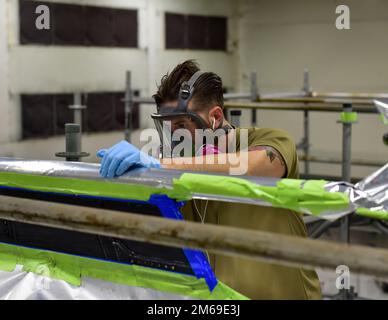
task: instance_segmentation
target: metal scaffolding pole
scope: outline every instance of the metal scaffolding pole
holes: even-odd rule
[[[73,110],[73,123],[78,124],[80,127],[81,133],[82,131],[82,110],[86,109],[86,105],[82,105],[82,98],[81,93],[74,93],[74,104],[69,106],[70,107],[68,108]]]
[[[132,123],[133,95],[131,85],[131,72],[127,70],[126,75],[126,84],[124,101],[125,105],[125,121],[124,119],[125,125],[125,138],[129,143],[131,140]]]
[[[304,135],[302,143],[302,145],[304,152],[305,159],[304,162],[304,174],[308,175],[309,173],[310,175],[310,148],[309,129],[309,112],[310,111],[306,110],[303,112],[304,116],[304,126],[303,124],[304,131]]]
[[[309,176],[310,172],[310,163],[309,159],[310,153],[309,128],[310,124],[309,123],[310,121],[309,112],[308,110],[304,110],[303,115],[304,119],[303,123],[304,133],[302,144],[303,149],[304,151],[304,155],[306,160],[304,162],[304,174]],[[308,69],[304,69],[303,85],[302,89],[306,96],[309,96],[311,91],[310,80],[309,70]]]
[[[351,122],[342,120],[343,131],[342,152],[342,180],[350,183],[351,175],[351,142],[352,124]],[[349,243],[349,217],[347,216],[341,220],[340,235],[341,241]],[[352,113],[352,104],[343,104],[343,113]]]
[[[339,122],[342,122],[343,129],[342,150],[342,180],[350,183],[351,175],[351,135],[352,123],[349,121],[343,119]],[[349,243],[350,239],[350,227],[349,214],[341,219],[340,224],[340,239],[342,242]],[[344,290],[339,292],[339,297],[344,300],[353,298],[348,294],[350,290]],[[343,104],[343,113],[348,114],[352,112],[352,104]]]
[[[178,247],[187,247],[197,249],[205,249],[212,253],[230,256],[237,256],[289,266],[312,268],[316,267],[334,269],[339,265],[347,265],[352,272],[384,277],[388,277],[388,250],[336,243],[332,242],[252,230],[208,224],[204,224],[116,211],[64,204],[4,196],[0,196],[0,219],[10,220],[88,233]]]
[[[257,78],[257,73],[252,71],[250,80],[251,96],[251,101],[253,102],[257,100],[258,95]],[[252,127],[256,127],[257,123],[257,109],[253,108],[251,110],[251,121]]]

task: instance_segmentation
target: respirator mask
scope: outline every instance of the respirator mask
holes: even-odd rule
[[[217,141],[217,136],[210,144],[207,139],[217,128],[215,128],[215,119],[210,129],[203,118],[196,113],[188,109],[188,105],[193,96],[195,89],[195,84],[204,72],[198,70],[189,80],[182,83],[178,95],[178,106],[157,105],[157,112],[151,115],[159,136],[161,144],[160,150],[162,158],[181,157],[188,157],[199,156],[209,154],[218,154]],[[232,127],[229,126],[224,128],[224,134],[228,132]],[[184,127],[185,123],[190,125],[191,131]],[[179,124],[184,124],[182,129]],[[194,132],[193,128],[198,129]]]

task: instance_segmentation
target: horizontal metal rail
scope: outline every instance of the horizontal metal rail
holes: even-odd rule
[[[176,247],[187,247],[197,249],[205,249],[213,253],[231,256],[237,256],[284,265],[311,268],[316,267],[334,269],[341,264],[349,267],[351,272],[366,274],[382,277],[388,277],[388,250],[316,240],[280,234],[207,224],[203,224],[108,210],[99,209],[4,196],[0,196],[0,218],[10,220],[88,233],[134,240]]]
[[[286,97],[272,97],[267,98],[263,97],[258,97],[256,101],[259,102],[285,103],[303,103],[314,104],[318,103],[328,105],[328,106],[342,104],[346,103],[350,103],[354,105],[370,105],[370,106],[374,105],[373,99],[367,99],[335,98],[310,97],[290,97],[292,96]]]
[[[340,158],[331,157],[317,156],[310,156],[306,157],[305,155],[299,153],[298,158],[301,161],[306,161],[318,163],[337,164],[342,164],[342,159]],[[357,159],[352,159],[351,163],[352,165],[363,166],[383,167],[386,163],[382,161],[376,161]]]
[[[343,112],[343,104],[336,104],[330,105],[318,103],[316,104],[288,103],[273,103],[245,102],[247,101],[229,102],[229,101],[224,104],[225,108],[230,109],[236,108],[237,109],[246,109],[269,110],[273,110],[296,111],[310,111],[333,112]],[[356,105],[353,107],[353,111],[361,113],[369,113],[371,114],[378,113],[377,109],[373,106],[367,105]]]
[[[359,99],[388,99],[388,93],[376,93],[358,92],[360,93],[352,92],[354,93],[346,92],[324,92],[314,91],[310,93],[312,97],[328,98],[332,98]]]

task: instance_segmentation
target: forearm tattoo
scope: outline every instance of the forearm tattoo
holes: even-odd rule
[[[274,162],[276,158],[279,159],[281,165],[285,167],[285,163],[283,158],[279,152],[275,149],[273,147],[267,146],[256,146],[258,147],[249,148],[249,151],[261,150],[265,150],[266,151],[266,155],[269,159],[272,164]]]

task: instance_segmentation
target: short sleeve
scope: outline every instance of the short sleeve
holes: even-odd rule
[[[263,128],[254,128],[249,130],[248,135],[248,149],[259,146],[269,146],[277,150],[281,155],[286,164],[287,172],[287,178],[298,178],[298,160],[295,143],[288,133],[282,130],[277,129]]]

